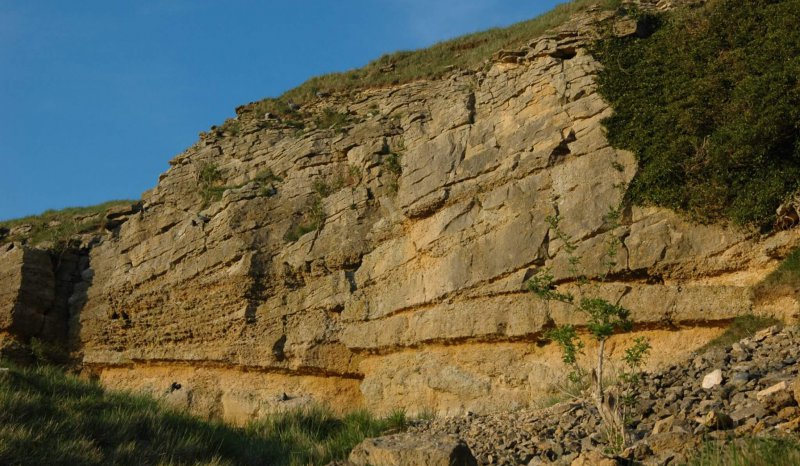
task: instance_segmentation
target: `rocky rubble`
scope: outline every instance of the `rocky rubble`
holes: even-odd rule
[[[761,436],[800,435],[800,362],[797,349],[800,345],[800,328],[771,327],[726,348],[719,348],[695,355],[687,362],[653,374],[643,374],[639,400],[630,418],[630,446],[616,458],[598,456],[605,448],[603,429],[592,402],[569,401],[541,410],[527,410],[491,415],[472,415],[432,420],[413,427],[410,432],[421,437],[456,436],[468,445],[480,464],[518,465],[559,464],[599,464],[600,458],[610,464],[640,463],[657,465],[678,464],[694,452],[694,448],[703,440],[725,440],[738,437]],[[709,386],[707,375],[717,372],[722,376]]]

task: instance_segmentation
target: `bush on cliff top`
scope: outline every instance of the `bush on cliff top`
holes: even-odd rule
[[[241,429],[215,421],[205,421],[166,407],[147,397],[104,390],[101,386],[67,375],[51,367],[24,369],[12,367],[9,371],[0,372],[0,464],[29,465],[159,465],[163,464],[182,465],[292,465],[323,464],[346,457],[350,450],[366,436],[376,436],[390,429],[404,428],[406,419],[400,412],[379,420],[364,411],[338,417],[320,407],[301,411],[290,411],[253,422]]]
[[[701,221],[730,220],[738,224],[767,227],[773,223],[777,206],[800,185],[800,32],[795,20],[800,16],[800,0],[716,0],[701,9],[678,12],[673,15],[647,18],[658,29],[648,38],[609,39],[599,44],[595,53],[606,67],[599,77],[600,91],[616,112],[604,121],[611,145],[633,151],[639,162],[639,171],[628,192],[628,200],[638,204],[649,204],[680,210]]]

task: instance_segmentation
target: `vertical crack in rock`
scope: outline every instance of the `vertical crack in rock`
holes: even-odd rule
[[[476,99],[475,92],[470,92],[467,98],[466,104],[468,112],[468,116],[467,121],[471,125],[475,124],[476,118]]]

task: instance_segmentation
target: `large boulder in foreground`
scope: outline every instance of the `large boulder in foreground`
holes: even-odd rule
[[[409,466],[416,465],[439,466],[476,466],[477,462],[466,443],[454,437],[448,436],[424,436],[405,434],[398,434],[383,437],[367,439],[357,446],[351,453],[348,461],[354,466]]]

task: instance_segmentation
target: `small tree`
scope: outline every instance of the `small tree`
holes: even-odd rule
[[[570,291],[560,291],[549,268],[541,270],[527,282],[528,289],[546,302],[560,302],[586,317],[586,330],[599,343],[594,370],[587,371],[578,364],[577,356],[583,353],[584,346],[575,327],[568,324],[557,327],[547,332],[546,336],[562,347],[562,361],[572,369],[567,378],[574,384],[580,384],[591,372],[595,404],[606,426],[609,441],[619,447],[625,444],[625,407],[633,404],[640,371],[643,361],[650,348],[649,342],[644,338],[638,338],[623,358],[629,370],[622,374],[621,379],[626,386],[624,397],[620,398],[615,394],[607,394],[604,385],[605,342],[615,333],[631,331],[633,324],[630,318],[630,311],[624,307],[595,296],[587,296],[586,286],[604,281],[616,264],[614,260],[620,240],[613,235],[607,246],[603,261],[606,271],[593,283],[585,275],[579,274],[580,256],[576,256],[577,245],[560,227],[560,218],[556,216],[546,218],[554,236],[563,242],[563,247],[568,256],[569,271],[578,288],[577,296]],[[605,217],[613,226],[617,225],[619,210],[613,210]]]

